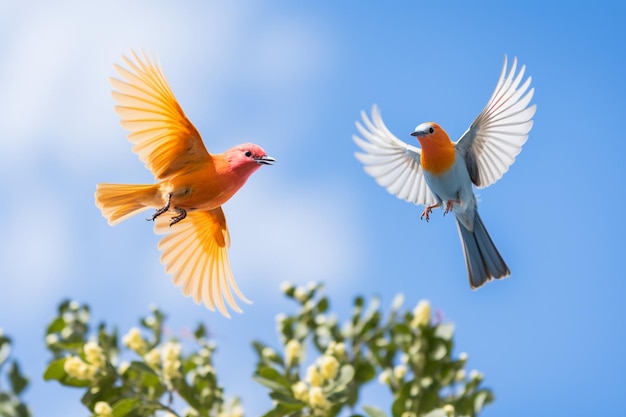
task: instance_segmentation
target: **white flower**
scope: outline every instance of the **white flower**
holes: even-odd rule
[[[162,349],[161,354],[163,375],[166,381],[170,381],[181,376],[180,370],[181,364],[180,360],[181,346],[178,342],[170,341],[165,344]]]
[[[61,336],[63,339],[67,339],[72,335],[72,331],[73,332],[71,327],[64,327],[61,331]]]
[[[293,288],[293,284],[291,282],[287,281],[283,281],[280,286],[281,291],[284,293],[288,292],[289,291]]]
[[[163,346],[162,351],[162,356],[163,360],[174,360],[179,359],[182,348],[180,343],[173,341],[169,341]]]
[[[147,352],[143,357],[145,362],[152,368],[156,368],[160,365],[161,361],[161,355],[160,351],[156,348],[154,348]]]
[[[471,370],[469,374],[469,378],[472,380],[482,380],[483,378],[483,374],[477,370]]]
[[[394,367],[393,372],[394,378],[398,380],[402,380],[405,375],[406,375],[407,369],[405,365],[398,365]]]
[[[74,313],[70,312],[65,312],[62,314],[62,318],[65,323],[72,323],[75,321],[76,317],[75,317]]]
[[[94,408],[94,412],[97,417],[112,417],[113,415],[113,411],[110,405],[104,401],[100,401],[95,404]]]
[[[414,316],[411,322],[411,327],[416,328],[423,326],[427,326],[430,322],[431,310],[430,304],[428,300],[420,300],[416,306],[413,312]]]
[[[309,403],[312,408],[324,410],[328,408],[330,405],[323,392],[321,387],[317,386],[312,386],[309,391]]]
[[[126,335],[123,336],[122,340],[125,345],[132,350],[139,354],[145,353],[147,346],[146,341],[142,337],[139,329],[133,326]]]
[[[82,323],[87,323],[89,320],[90,316],[88,311],[84,309],[83,309],[79,311],[78,312],[77,316],[78,320]]]
[[[97,371],[96,367],[83,362],[81,358],[76,356],[69,356],[64,363],[64,370],[69,376],[74,378],[86,380],[93,379]]]
[[[307,295],[306,291],[301,287],[297,287],[294,292],[294,296],[297,300],[301,302],[305,300],[307,296]]]
[[[323,378],[327,380],[334,379],[337,375],[339,367],[339,363],[337,359],[333,356],[328,355],[324,355],[320,360],[320,372]]]
[[[47,345],[51,345],[57,343],[59,340],[58,336],[55,334],[48,334],[45,339],[45,341]],[[0,328],[0,336],[2,336],[2,331]]]
[[[313,364],[307,368],[306,376],[306,380],[310,385],[314,387],[318,387],[322,385],[324,381],[323,377],[319,371],[317,365]]]
[[[123,375],[130,366],[130,362],[127,361],[123,361],[119,363],[118,368],[118,373]]]
[[[468,354],[465,352],[461,352],[459,355],[459,360],[462,361],[467,361],[468,357]]]
[[[391,379],[391,373],[389,369],[384,369],[380,374],[378,377],[379,384],[380,383],[386,385],[387,385],[390,383]]]
[[[298,400],[305,402],[308,402],[309,398],[308,388],[307,384],[302,381],[298,381],[298,382],[294,384],[291,388],[295,398]]]
[[[286,365],[289,366],[299,363],[303,355],[303,348],[300,342],[296,339],[292,339],[285,345],[285,357]]]
[[[461,369],[456,372],[455,377],[456,381],[464,381],[466,376],[466,371],[463,369]]]
[[[262,356],[266,359],[270,359],[276,357],[276,352],[270,347],[265,347],[261,352],[261,356]]]
[[[455,408],[454,406],[450,404],[445,404],[442,409],[446,413],[447,417],[453,417],[455,412]]]
[[[99,369],[104,367],[106,359],[102,348],[94,341],[90,341],[84,345],[83,350],[85,354],[86,359],[90,364]]]

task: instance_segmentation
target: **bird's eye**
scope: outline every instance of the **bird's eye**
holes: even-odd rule
[[[431,126],[428,131],[429,131],[430,134],[434,133],[434,128]]]
[[[246,150],[248,151],[244,151],[246,152],[244,153],[246,157],[250,157],[252,154],[253,153],[249,150]]]

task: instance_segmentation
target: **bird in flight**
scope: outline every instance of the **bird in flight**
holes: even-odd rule
[[[115,109],[121,119],[121,125],[129,131],[128,139],[134,145],[132,149],[155,177],[155,184],[138,185],[101,183],[97,185],[95,195],[96,205],[112,226],[138,213],[151,208],[156,210],[147,220],[154,221],[156,234],[166,234],[157,245],[162,252],[161,259],[167,273],[172,275],[174,284],[181,287],[184,294],[213,311],[217,308],[224,316],[229,317],[225,302],[235,311],[242,312],[233,296],[233,292],[244,302],[250,303],[239,289],[233,276],[228,256],[230,238],[222,206],[243,186],[249,177],[263,165],[271,165],[276,161],[259,146],[249,143],[238,145],[220,154],[213,154],[208,152],[198,131],[185,115],[156,61],[143,53],[141,57],[132,50],[132,59],[122,56],[126,67],[114,65],[121,79],[112,78],[113,96],[117,104]]]
[[[531,76],[524,79],[525,65],[518,70],[516,57],[509,70],[505,56],[502,71],[495,89],[486,106],[458,141],[452,142],[443,128],[433,121],[419,124],[411,134],[420,142],[421,149],[403,142],[388,130],[376,105],[373,106],[371,120],[365,112],[361,112],[362,122],[356,124],[360,136],[354,135],[353,139],[362,151],[355,154],[358,160],[364,164],[365,171],[390,192],[400,198],[425,207],[420,218],[428,220],[433,209],[442,208],[445,214],[450,212],[454,213],[464,253],[471,289],[476,289],[495,278],[503,278],[510,275],[510,271],[491,239],[477,211],[477,203],[472,184],[479,188],[487,187],[500,179],[514,161],[532,128],[536,105],[529,105],[535,90],[530,88]]]

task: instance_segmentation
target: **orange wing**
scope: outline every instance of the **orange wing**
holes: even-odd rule
[[[135,63],[123,55],[123,59],[130,70],[117,65],[114,66],[124,80],[110,79],[114,89],[113,96],[118,104],[115,108],[121,119],[122,126],[131,132],[127,137],[134,145],[133,150],[158,180],[164,180],[178,173],[186,167],[204,163],[210,163],[211,159],[197,130],[187,118],[171,90],[165,77],[154,60],[143,54],[143,60],[132,50]]]
[[[166,272],[173,275],[173,281],[176,286],[182,286],[183,295],[192,296],[196,303],[203,302],[210,310],[214,311],[216,307],[225,317],[231,317],[225,308],[224,299],[233,310],[241,312],[233,297],[231,288],[239,298],[245,302],[250,303],[240,291],[232,274],[228,257],[228,249],[230,245],[230,240],[225,217],[221,207],[208,211],[197,211],[189,212],[184,220],[169,227],[170,219],[163,216],[157,219],[154,231],[158,234],[169,234],[160,241],[158,247],[162,252],[161,261],[165,266]]]

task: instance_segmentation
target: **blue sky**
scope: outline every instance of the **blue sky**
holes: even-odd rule
[[[337,311],[346,312],[353,295],[380,296],[387,305],[396,293],[405,293],[407,308],[426,298],[457,326],[456,347],[469,354],[469,367],[481,370],[497,398],[483,416],[625,415],[622,386],[626,363],[623,349],[626,333],[626,282],[623,267],[625,222],[619,216],[626,183],[622,165],[626,147],[622,131],[626,87],[625,4],[621,2],[421,2],[185,2],[1,2],[0,9],[0,175],[3,180],[3,203],[0,207],[0,327],[14,339],[14,354],[34,381],[25,398],[38,416],[85,415],[76,392],[38,380],[48,358],[43,348],[43,330],[60,300],[69,297],[91,304],[94,317],[127,329],[155,303],[168,313],[174,333],[206,321],[220,346],[215,362],[228,394],[242,394],[248,416],[260,415],[270,407],[265,390],[250,381],[254,360],[250,340],[274,341],[274,316],[291,306],[279,293],[280,282],[323,281]],[[224,208],[232,232],[231,264],[241,289],[255,303],[229,320],[194,304],[172,285],[159,263],[158,238],[140,215],[111,229],[93,203],[96,182],[150,182],[152,178],[130,149],[113,107],[108,78],[114,74],[113,64],[132,48],[154,51],[181,105],[202,134],[209,151],[220,152],[242,142],[258,142],[279,163],[260,169]],[[416,124],[435,120],[457,139],[485,105],[498,79],[504,54],[517,57],[533,78],[537,111],[531,136],[511,169],[497,184],[478,192],[481,216],[512,272],[512,277],[471,292],[453,218],[435,212],[429,224],[418,219],[422,209],[391,196],[361,170],[351,138],[361,111],[377,103],[390,130],[405,141]],[[385,395],[374,395],[379,407],[388,408]]]

